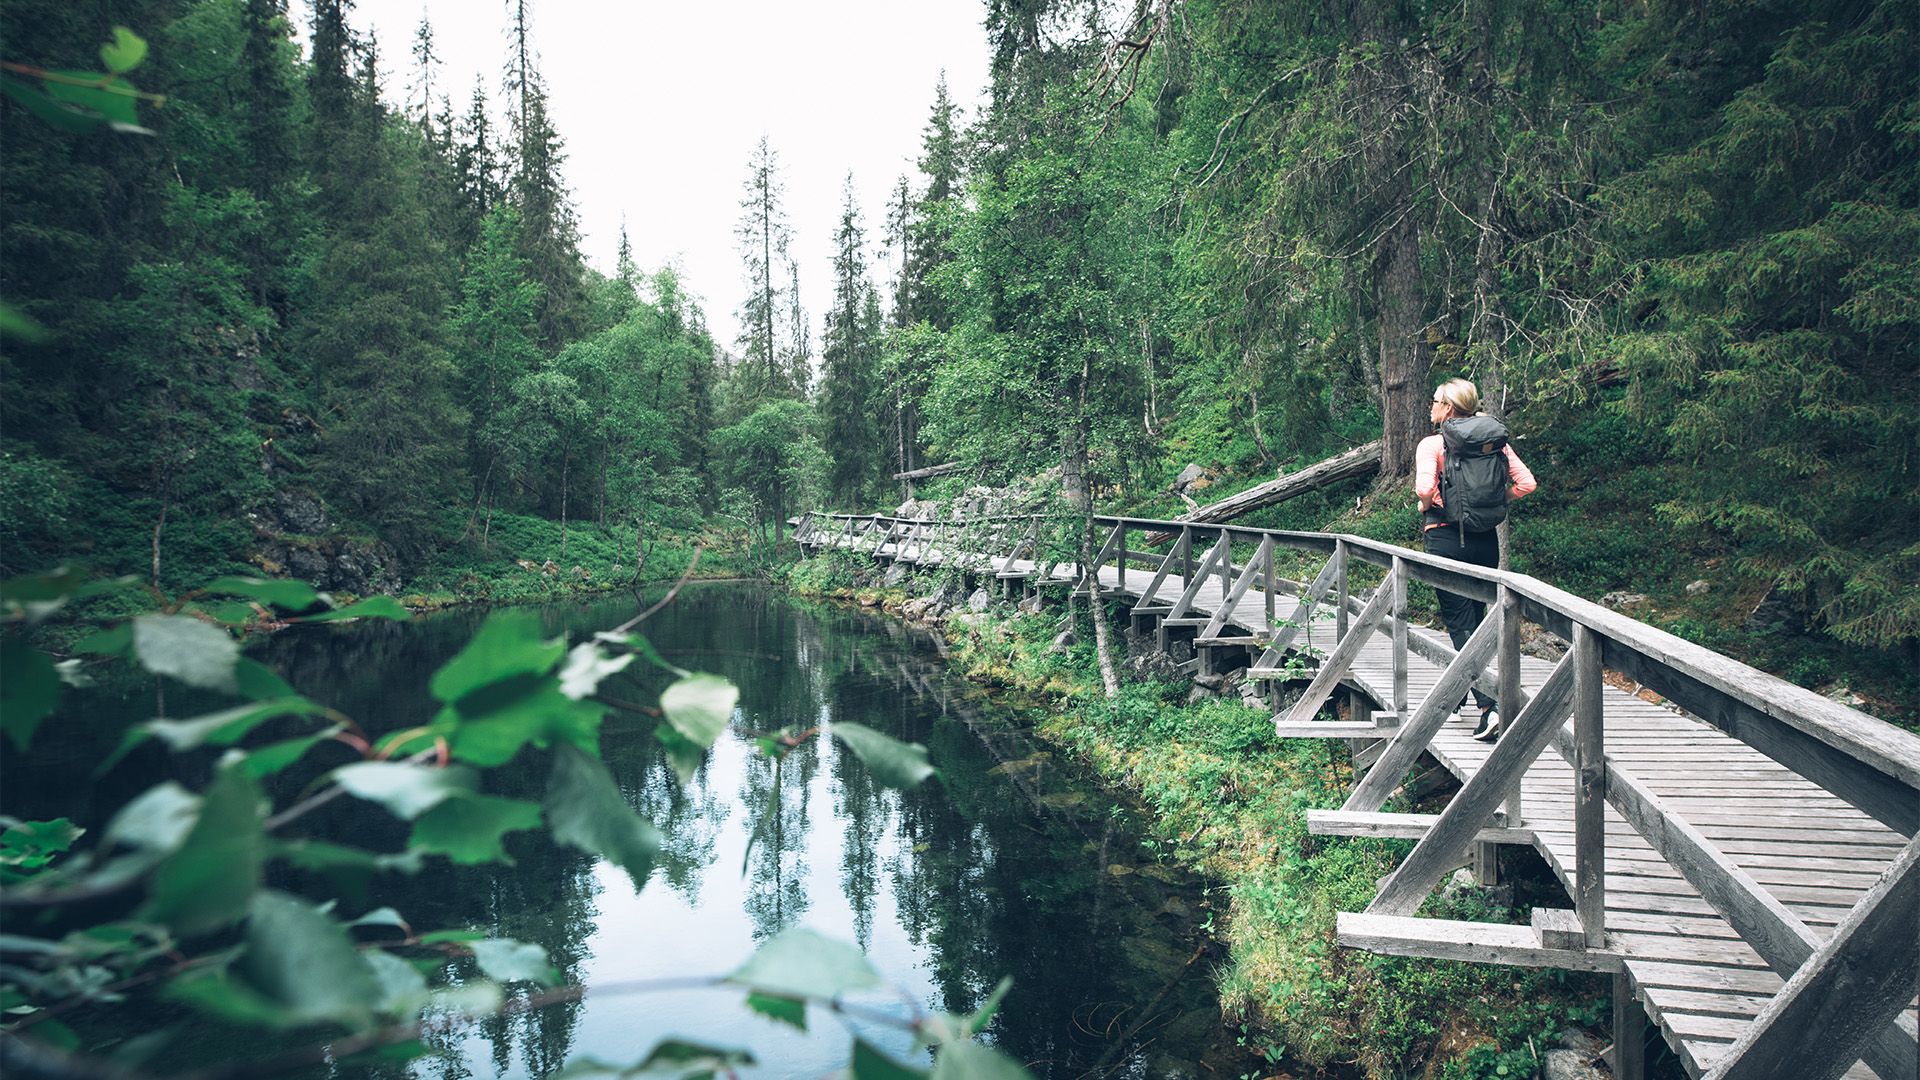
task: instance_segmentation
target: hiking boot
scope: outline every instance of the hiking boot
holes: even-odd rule
[[[1483,741],[1492,741],[1496,739],[1501,727],[1501,718],[1497,709],[1489,709],[1480,713],[1479,722],[1472,734],[1473,739]]]

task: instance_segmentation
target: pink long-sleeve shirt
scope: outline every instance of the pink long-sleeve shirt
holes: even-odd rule
[[[1436,432],[1422,440],[1416,448],[1413,490],[1419,501],[1419,509],[1423,511],[1443,503],[1439,494],[1439,479],[1444,467],[1444,438]],[[1508,494],[1510,500],[1516,500],[1536,490],[1537,484],[1535,477],[1509,444],[1503,450],[1511,483]],[[1423,529],[1442,527],[1438,524],[1427,523]]]

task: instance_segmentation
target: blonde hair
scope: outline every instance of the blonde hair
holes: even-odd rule
[[[1440,385],[1435,391],[1435,398],[1449,406],[1459,416],[1472,416],[1480,413],[1480,399],[1478,391],[1474,383],[1464,378],[1454,378]]]

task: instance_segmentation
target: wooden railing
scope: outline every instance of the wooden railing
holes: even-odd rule
[[[1920,1076],[1920,1043],[1909,1015],[1920,958],[1920,737],[1523,574],[1488,569],[1357,536],[1101,516],[1092,520],[1105,537],[1088,569],[1047,558],[1084,519],[1061,522],[1016,515],[945,521],[812,513],[799,521],[794,538],[805,547],[836,547],[983,573],[1030,557],[1033,580],[1085,585],[1104,567],[1117,568],[1120,591],[1141,597],[1133,614],[1198,628],[1197,643],[1218,642],[1250,588],[1262,585],[1265,618],[1255,673],[1276,669],[1321,604],[1335,609],[1334,638],[1304,694],[1275,723],[1281,735],[1372,735],[1387,743],[1340,810],[1315,814],[1315,832],[1411,836],[1419,841],[1364,912],[1341,915],[1343,942],[1410,933],[1433,955],[1447,955],[1447,934],[1458,930],[1464,956],[1510,963],[1619,971],[1623,958],[1607,947],[1604,806],[1611,805],[1787,983],[1712,1073],[1717,1078],[1836,1075],[1862,1059],[1883,1077]],[[1828,939],[1819,935],[1644,784],[1605,755],[1602,673],[1617,671],[1875,818],[1910,841]],[[1519,796],[1521,776],[1551,746],[1575,772],[1572,913],[1538,913],[1530,933],[1407,917],[1477,843],[1524,835]],[[1492,692],[1510,718],[1488,757],[1435,819],[1379,811],[1473,683],[1484,680],[1492,662]],[[1313,720],[1376,632],[1392,639],[1392,677],[1372,723],[1335,723]],[[1488,617],[1458,652],[1408,630],[1407,587],[1417,581],[1488,603]],[[1520,621],[1529,620],[1572,644],[1530,698],[1519,684]],[[1326,558],[1306,584],[1277,579],[1274,556],[1281,547]],[[1436,688],[1417,704],[1408,700],[1407,664],[1410,651],[1443,668]],[[1361,562],[1382,569],[1385,578],[1364,600],[1350,573]],[[1193,604],[1204,583],[1218,579],[1225,597],[1217,609],[1199,614]],[[1173,537],[1166,554],[1151,554],[1132,541]],[[1155,597],[1169,578],[1185,585],[1171,604]],[[1295,595],[1294,611],[1276,623],[1276,596]]]

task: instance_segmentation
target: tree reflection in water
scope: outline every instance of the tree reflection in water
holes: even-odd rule
[[[625,795],[668,839],[644,892],[619,871],[520,833],[508,839],[515,866],[465,868],[434,861],[415,876],[388,875],[368,882],[367,907],[392,906],[418,928],[466,927],[543,945],[564,978],[590,987],[584,1000],[483,1022],[429,1038],[445,1055],[404,1069],[365,1066],[362,1076],[547,1077],[578,1055],[632,1061],[667,1033],[755,1047],[769,1075],[825,1075],[844,1065],[845,1032],[819,1022],[815,1038],[745,1015],[738,993],[595,995],[594,985],[729,971],[772,933],[799,923],[859,945],[924,1009],[969,1012],[1008,974],[1015,986],[987,1034],[1042,1076],[1076,1076],[1103,1061],[1135,1074],[1186,1071],[1218,1024],[1202,965],[1190,965],[1200,890],[1147,860],[1127,818],[1021,736],[1011,710],[947,675],[927,642],[891,619],[787,602],[752,585],[693,585],[642,629],[674,663],[727,676],[742,688],[734,722],[685,787],[679,785],[646,717],[614,716],[603,740],[607,767]],[[337,705],[375,734],[420,724],[433,715],[426,680],[471,634],[484,612],[454,611],[408,623],[309,627],[265,638],[251,653],[286,673],[298,691]],[[905,792],[881,787],[857,758],[826,736],[805,740],[778,764],[752,751],[754,735],[853,721],[928,747],[942,777]],[[580,639],[633,613],[631,597],[544,608],[547,630]],[[124,711],[120,724],[152,715],[151,685],[103,689],[87,708]],[[546,780],[538,766],[514,764],[488,777],[491,792],[538,800]],[[621,700],[652,701],[669,676],[638,664],[602,690]],[[1,779],[47,788],[55,800],[66,783],[77,805],[117,805],[126,795],[86,794],[83,781],[5,772]],[[352,800],[339,800],[324,817],[327,830],[377,845]],[[1140,1021],[1134,1048],[1112,1059],[1110,1040]],[[334,762],[316,750],[308,772],[285,781],[303,785]],[[882,1045],[902,1058],[914,1052],[898,1033]],[[1138,1014],[1157,999],[1161,1015]]]

